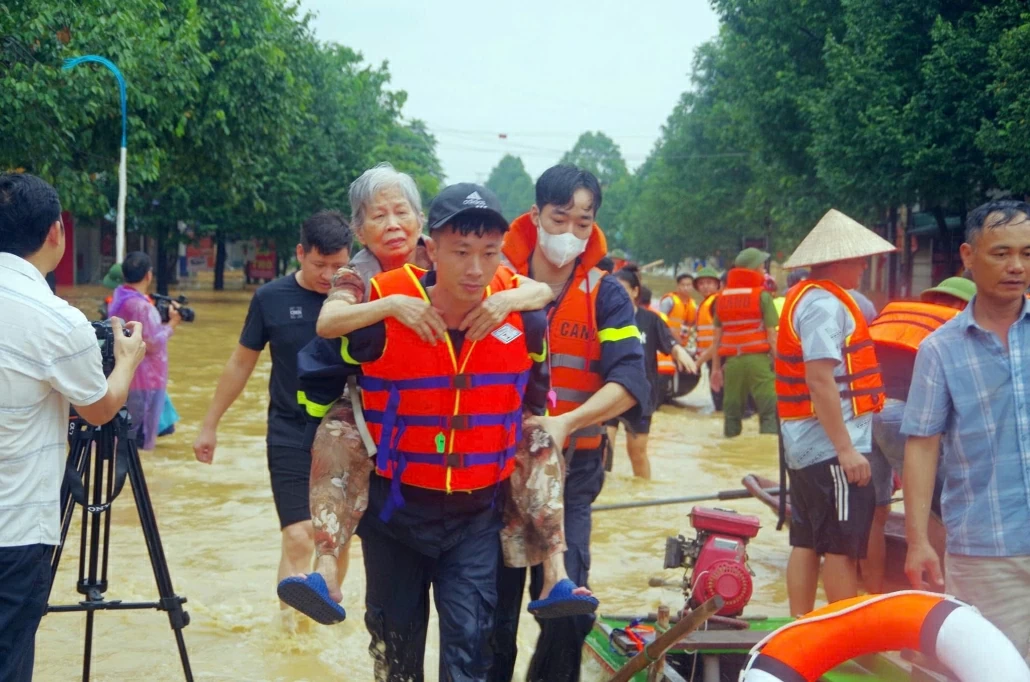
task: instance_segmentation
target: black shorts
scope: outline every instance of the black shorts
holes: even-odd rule
[[[309,486],[311,463],[311,451],[301,448],[285,446],[267,445],[268,467],[273,495],[281,529],[302,521],[309,521],[311,517],[309,499]]]
[[[813,549],[820,555],[827,554],[841,555],[856,559],[865,559],[876,500],[876,492],[872,483],[862,487],[848,483],[847,478],[837,459],[833,458],[798,470],[789,469],[791,509],[790,544],[794,547]]]
[[[633,421],[628,420],[622,417],[613,418],[605,422],[605,427],[618,427],[620,422],[634,435],[648,435],[649,433],[652,417],[646,416]]]

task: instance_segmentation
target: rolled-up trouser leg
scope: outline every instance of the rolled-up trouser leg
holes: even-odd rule
[[[504,512],[504,527],[500,534],[505,566],[512,567],[527,567],[539,564],[549,557],[566,549],[564,526],[564,456],[548,434],[539,426],[530,424],[523,427],[522,438],[516,451],[516,467],[509,479],[509,491]]]
[[[369,477],[374,464],[367,451],[356,426],[352,406],[341,400],[336,402],[320,423],[313,444],[309,499],[315,535],[316,556],[330,554],[338,557],[340,549],[352,536],[368,504]]]

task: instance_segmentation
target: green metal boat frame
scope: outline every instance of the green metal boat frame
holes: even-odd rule
[[[694,632],[667,652],[665,680],[671,682],[722,682],[729,679],[736,681],[736,674],[752,646],[771,632],[790,622],[792,618],[750,618],[748,630],[707,630]],[[822,682],[909,682],[913,679],[908,666],[893,658],[883,655],[871,655],[845,663],[822,677]],[[607,674],[615,674],[633,655],[622,652],[628,649],[625,639],[612,635],[613,631],[623,630],[631,621],[599,616],[584,645],[585,652],[596,661]],[[633,677],[631,682],[647,682],[649,673],[645,670]],[[654,621],[643,620],[643,624],[654,626]]]

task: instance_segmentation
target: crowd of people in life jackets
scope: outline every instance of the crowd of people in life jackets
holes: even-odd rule
[[[894,491],[904,488],[908,549],[905,571],[913,587],[943,589],[976,606],[1030,659],[1030,536],[1024,531],[1030,519],[1030,232],[1030,203],[1003,199],[984,204],[969,214],[961,252],[966,274],[946,279],[914,299],[889,302],[880,312],[857,290],[869,258],[895,251],[892,245],[841,212],[830,209],[783,265],[789,272],[786,295],[776,298],[764,268],[769,255],[752,248],[741,252],[723,280],[709,267],[679,279],[665,312],[674,327],[693,317],[699,363],[708,364],[716,406],[720,388],[726,437],[738,436],[749,399],[758,413],[760,433],[780,433],[782,464],[789,474],[792,514],[787,582],[791,613],[798,616],[813,610],[820,573],[830,602],[855,596],[861,586],[873,593],[884,590],[885,528]],[[691,280],[705,296],[695,309],[684,282]]]
[[[646,433],[657,399],[658,350],[688,375],[709,362],[713,391],[722,390],[725,435],[737,436],[750,399],[762,433],[779,433],[793,503],[787,582],[791,614],[812,610],[820,574],[831,602],[883,588],[883,525],[898,472],[904,492],[908,576],[914,587],[934,586],[974,605],[1009,638],[1024,657],[1030,657],[1030,297],[1030,203],[994,200],[969,213],[961,254],[968,277],[948,278],[913,301],[892,301],[877,315],[856,291],[869,259],[895,250],[874,232],[831,208],[783,265],[798,274],[779,304],[767,285],[765,252],[745,248],[724,279],[708,268],[684,278],[653,314],[637,267],[602,269],[608,248],[595,218],[603,197],[597,177],[571,165],[552,166],[536,182],[534,205],[509,225],[493,192],[466,182],[442,189],[425,216],[413,178],[383,163],[365,172],[350,185],[351,221],[331,210],[315,214],[302,225],[296,273],[259,287],[193,447],[199,462],[213,463],[220,418],[240,394],[266,345],[272,356],[266,457],[283,538],[278,590],[285,615],[291,607],[326,625],[346,618],[341,589],[352,535],[361,537],[366,581],[365,618],[377,681],[422,680],[431,587],[440,627],[440,678],[455,681],[512,680],[526,577],[540,633],[529,667],[530,681],[579,680],[582,647],[600,601],[589,589],[591,504],[602,489],[610,420],[629,425],[634,472],[646,476]],[[12,176],[4,216],[45,199],[32,249],[19,230],[5,230],[4,266],[28,299],[61,313],[37,315],[40,321],[76,318],[92,352],[100,353],[83,316],[51,298],[41,274],[59,263],[64,246],[57,194],[40,180]],[[49,577],[44,542],[6,552],[5,560],[33,570],[11,575],[0,645],[0,669],[31,680],[33,642]],[[116,337],[116,353],[129,363],[111,375],[125,386],[77,392],[85,416],[102,424],[118,408],[145,350],[137,334]],[[19,532],[57,529],[56,503],[16,509]],[[62,443],[67,403],[55,402],[49,436]],[[696,348],[681,332],[693,314]],[[698,305],[688,302],[691,284],[707,296]],[[84,395],[104,396],[95,412]],[[350,258],[355,236],[365,248]]]
[[[1022,295],[1030,281],[1030,206],[998,201],[973,212],[963,256],[975,284],[947,280],[916,302],[893,302],[877,317],[864,314],[854,294],[868,259],[894,247],[838,211],[829,211],[785,264],[809,272],[777,302],[764,269],[769,254],[745,248],[724,278],[708,267],[683,278],[652,312],[638,267],[607,258],[606,237],[594,220],[603,195],[595,176],[568,164],[547,169],[536,183],[534,205],[509,225],[490,189],[469,183],[450,185],[433,200],[426,218],[412,178],[383,163],[363,173],[350,187],[351,220],[323,211],[303,225],[297,275],[264,285],[254,295],[238,348],[228,362],[195,447],[198,461],[212,462],[219,419],[239,394],[265,344],[271,346],[268,464],[283,536],[278,592],[285,614],[291,607],[326,625],[346,619],[342,590],[351,538],[361,537],[366,581],[365,618],[377,680],[422,679],[431,586],[440,625],[440,679],[511,681],[517,652],[516,636],[527,575],[540,635],[529,666],[529,681],[578,680],[581,652],[599,602],[589,589],[591,505],[603,486],[609,427],[624,422],[635,475],[648,476],[646,445],[650,417],[660,399],[660,353],[687,376],[707,364],[728,437],[739,435],[746,410],[758,412],[760,433],[780,433],[794,501],[788,583],[792,614],[812,610],[820,569],[831,601],[858,592],[858,561],[882,562],[882,521],[892,490],[891,462],[900,473],[902,437],[912,579],[943,575],[929,528],[938,458],[948,587],[978,606],[1026,652],[1029,633],[992,609],[993,589],[1006,592],[998,604],[1030,598],[1030,546],[1008,526],[1030,515],[1030,476],[1014,475],[1013,463],[1030,459],[1030,417],[1023,404],[1030,381],[1030,306]],[[876,567],[862,570],[867,589],[876,589]],[[971,579],[977,571],[995,578],[986,586]],[[353,236],[365,247],[350,258]],[[952,355],[969,346],[964,362]]]

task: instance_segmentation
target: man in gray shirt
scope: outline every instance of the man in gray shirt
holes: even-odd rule
[[[802,615],[814,609],[821,559],[825,559],[823,582],[829,602],[856,596],[858,588],[858,561],[865,558],[876,499],[873,487],[868,485],[873,474],[868,456],[872,448],[872,414],[883,407],[883,389],[864,316],[847,290],[857,286],[869,256],[894,250],[889,243],[841,213],[831,210],[803,241],[784,267],[811,267],[811,278],[789,290],[782,312],[777,340],[776,387],[784,453],[791,480],[792,516],[790,538],[792,549],[786,573],[791,615]]]

